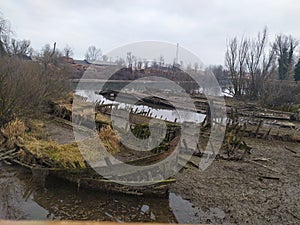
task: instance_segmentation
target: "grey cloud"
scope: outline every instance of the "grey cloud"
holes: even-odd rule
[[[101,48],[105,53],[113,48],[132,42],[147,40],[160,40],[175,43],[179,42],[181,46],[185,47],[196,54],[207,64],[223,64],[226,41],[234,36],[254,35],[266,25],[269,27],[270,37],[274,37],[275,33],[284,33],[293,34],[296,38],[300,38],[299,19],[300,4],[299,0],[280,0],[272,1],[246,0],[242,1],[238,0],[215,0],[211,1],[203,0],[153,0],[149,1],[141,0],[114,0],[110,1],[82,0],[75,1],[67,0],[49,0],[45,1],[33,0],[23,0],[15,1],[2,1],[0,10],[7,19],[11,21],[12,26],[19,38],[26,38],[31,40],[34,48],[39,49],[46,43],[57,42],[61,49],[67,44],[74,48],[75,57],[82,58],[87,47],[92,44]]]

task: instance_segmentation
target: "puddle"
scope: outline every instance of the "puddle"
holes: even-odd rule
[[[210,208],[210,209],[206,211],[194,206],[192,203],[173,193],[170,193],[169,197],[170,205],[171,208],[178,222],[182,224],[187,223],[192,223],[196,224],[201,223],[216,223],[223,222],[221,221],[225,218],[225,214],[224,211],[218,208]]]

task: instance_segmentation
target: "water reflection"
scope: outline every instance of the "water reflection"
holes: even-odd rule
[[[0,219],[12,219],[16,220],[21,219],[45,219],[43,214],[47,215],[47,211],[38,205],[32,198],[32,193],[31,174],[22,172],[19,169],[7,166],[1,165],[0,163]]]
[[[219,208],[211,208],[208,210],[204,210],[198,207],[195,207],[192,203],[173,193],[171,193],[170,196],[170,206],[172,209],[175,216],[179,223],[194,223],[192,224],[205,223],[210,222],[218,224],[222,223],[224,218],[225,218],[225,214],[223,210]]]
[[[0,180],[0,197],[1,201],[0,206],[0,218],[7,219],[21,219],[25,217],[25,213],[22,209],[22,199],[23,199],[22,195],[23,189],[22,191],[22,186],[17,185],[13,185],[17,182],[16,181],[17,178],[15,178],[13,173],[9,174],[6,175],[9,175],[5,178],[1,177]],[[13,198],[10,196],[14,196]]]
[[[31,174],[17,168],[2,165],[0,168],[1,175],[0,182],[0,219],[33,219],[50,220],[54,219],[65,220],[91,220],[129,222],[155,222],[176,223],[177,221],[169,205],[168,199],[133,197],[135,196],[113,195],[109,194],[78,189],[71,185],[57,179],[52,178],[48,179],[45,188],[33,188],[32,183]]]
[[[225,215],[223,211],[217,208],[212,208],[208,211],[204,211],[194,206],[188,201],[172,193],[169,194],[169,199],[161,198],[147,198],[132,196],[106,194],[102,192],[94,192],[77,188],[72,185],[60,180],[53,178],[48,178],[45,187],[37,187],[33,184],[31,172],[21,168],[8,166],[0,164],[0,219],[6,219],[45,220],[92,220],[122,222],[150,222],[173,223],[192,223],[221,222]]]
[[[169,207],[168,199],[150,198],[144,198],[132,196],[128,196],[113,194],[115,195],[98,192],[93,192],[85,190],[79,190],[75,187],[67,184],[63,181],[60,181],[56,179],[48,179],[47,193],[39,192],[34,192],[34,199],[39,205],[48,210],[50,214],[52,214],[54,218],[66,220],[96,220],[122,222],[162,222],[173,223],[177,222],[175,217]],[[49,185],[50,182],[53,185]]]
[[[132,105],[124,103],[119,103],[118,101],[118,108],[127,109],[132,109],[134,112],[138,113],[147,112],[150,110],[149,115],[150,117],[155,118],[161,119],[174,122],[175,120],[180,123],[183,122],[189,122],[200,123],[204,120],[205,116],[204,114],[177,109],[178,110],[161,109],[157,109],[149,106],[143,105]],[[90,102],[99,102],[103,104],[108,104],[117,103],[108,99],[107,99],[101,95],[95,94],[95,92],[94,91],[86,90],[78,90],[74,93],[85,98]]]

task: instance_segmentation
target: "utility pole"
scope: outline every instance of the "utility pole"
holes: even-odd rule
[[[177,43],[176,53],[175,64],[175,65],[178,64],[178,60],[179,48],[179,43]]]

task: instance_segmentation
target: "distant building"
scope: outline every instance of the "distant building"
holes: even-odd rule
[[[118,64],[114,62],[106,61],[97,61],[94,63],[89,63],[96,66],[117,66]]]
[[[91,63],[84,59],[85,60],[73,60],[73,63],[79,65],[85,66],[86,65],[90,65]]]

